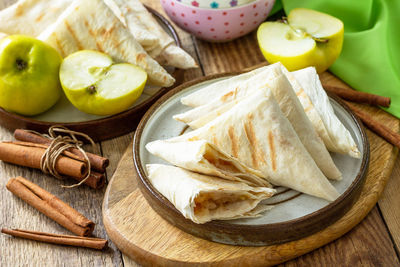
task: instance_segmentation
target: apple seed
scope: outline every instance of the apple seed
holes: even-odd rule
[[[20,59],[18,59],[16,60],[17,68],[20,72],[21,71],[24,70],[27,66],[27,64],[24,60]]]
[[[92,85],[87,88],[87,89],[90,94],[92,94],[96,93],[96,86],[94,85]]]

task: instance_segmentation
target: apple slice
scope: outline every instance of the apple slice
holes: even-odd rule
[[[267,61],[271,63],[280,62],[288,69],[292,71],[304,68],[310,66],[314,66],[320,74],[333,64],[340,54],[343,42],[343,25],[342,21],[327,14],[304,8],[296,8],[290,12],[286,22],[266,22],[260,25],[257,34],[259,45],[262,52]]]
[[[109,56],[100,52],[88,50],[83,50],[72,54],[65,58],[60,68],[60,79],[62,87],[67,97],[76,108],[86,113],[97,115],[112,115],[123,111],[129,108],[139,98],[142,93],[147,80],[147,75],[145,71],[134,65],[125,63],[115,64]]]

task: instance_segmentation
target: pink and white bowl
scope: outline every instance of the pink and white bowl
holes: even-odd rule
[[[247,34],[255,29],[266,19],[274,4],[275,0],[257,0],[245,5],[224,9],[210,9],[196,7],[183,4],[178,0],[160,0],[163,7],[168,16],[180,27],[184,30],[192,34],[201,39],[214,42],[223,42],[232,40]]]

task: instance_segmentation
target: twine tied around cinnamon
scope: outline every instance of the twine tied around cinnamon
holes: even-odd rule
[[[54,125],[48,129],[49,134],[41,134],[34,131],[29,131],[39,135],[44,136],[52,140],[42,157],[40,163],[40,167],[43,172],[51,175],[59,179],[64,179],[57,171],[55,166],[58,158],[63,152],[71,148],[75,148],[79,150],[82,154],[84,158],[84,161],[87,165],[88,171],[86,176],[79,183],[68,186],[62,185],[63,188],[73,188],[79,186],[85,182],[89,178],[91,174],[91,164],[89,159],[86,153],[82,147],[84,142],[78,140],[78,136],[82,137],[89,141],[94,148],[95,146],[94,141],[87,135],[83,133],[75,131],[70,130],[63,126],[58,125]],[[60,133],[66,134],[68,135],[59,135]]]

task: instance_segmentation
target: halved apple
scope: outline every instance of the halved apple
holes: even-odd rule
[[[340,54],[342,48],[344,31],[342,21],[327,14],[312,10],[303,8],[296,8],[291,11],[288,16],[287,21],[279,22],[266,22],[260,25],[258,29],[257,36],[260,48],[264,56],[269,63],[281,62],[288,70],[292,71],[311,66],[315,66],[318,72],[321,73],[331,66]]]
[[[95,51],[87,50],[83,50],[72,54],[65,58],[60,68],[60,79],[62,87],[67,97],[76,108],[86,113],[97,115],[112,115],[123,111],[129,108],[139,98],[142,93],[147,80],[147,73],[139,67],[131,64],[124,63],[118,64],[114,64],[112,59],[108,55]]]

